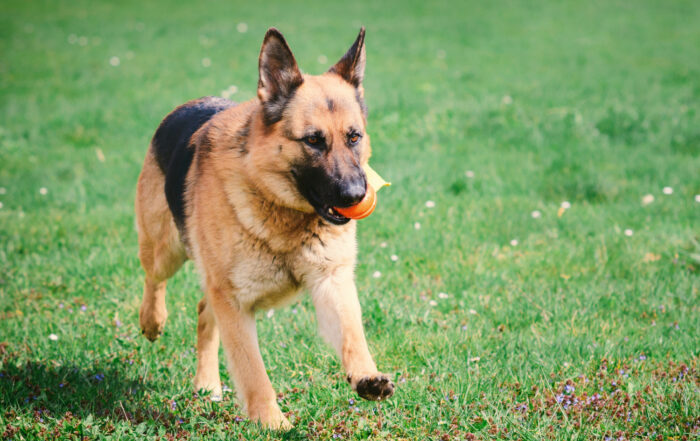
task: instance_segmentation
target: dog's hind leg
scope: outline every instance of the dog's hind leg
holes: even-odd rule
[[[145,280],[142,303],[140,308],[139,319],[142,332],[152,342],[162,333],[167,316],[167,310],[165,304],[166,280],[178,270],[186,259],[186,254],[165,197],[164,188],[164,177],[149,148],[138,183],[135,207],[139,244],[139,258],[145,273]]]
[[[218,351],[220,342],[219,331],[211,305],[208,303],[205,295],[200,301],[198,305],[197,348],[197,368],[194,383],[195,390],[203,389],[211,392],[210,398],[215,401],[220,400],[222,396],[222,390],[220,381]]]

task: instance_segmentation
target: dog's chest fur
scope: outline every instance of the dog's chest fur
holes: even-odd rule
[[[252,308],[268,308],[284,305],[294,300],[301,289],[314,280],[328,276],[337,268],[345,267],[349,264],[354,264],[355,249],[354,242],[342,237],[317,231],[305,230],[295,236],[286,236],[286,251],[273,250],[266,241],[248,234],[242,245],[248,248],[244,258],[237,259],[232,266],[229,278],[239,294],[238,301]],[[289,237],[297,238],[296,244],[290,243]]]
[[[240,182],[234,184],[235,191],[225,191],[216,175],[204,172],[199,178],[192,197],[194,210],[188,218],[195,260],[200,268],[214,279],[227,279],[234,289],[236,300],[242,307],[254,309],[281,306],[294,300],[299,292],[312,281],[331,276],[336,269],[354,266],[356,253],[355,221],[343,226],[334,226],[323,223],[315,213],[305,213],[271,204],[249,188],[240,191],[246,185]],[[206,241],[208,246],[198,246]]]
[[[228,277],[238,294],[237,300],[243,305],[255,309],[281,306],[294,300],[302,288],[308,285],[313,281],[333,274],[336,269],[354,265],[355,253],[354,228],[349,228],[341,235],[330,226],[322,225],[315,219],[306,224],[284,231],[270,229],[267,237],[256,236],[247,230],[241,232],[242,241],[235,246],[238,258],[234,258]],[[276,249],[272,246],[283,246]]]

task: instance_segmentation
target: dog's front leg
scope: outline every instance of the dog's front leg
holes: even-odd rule
[[[378,372],[367,345],[362,324],[361,310],[354,281],[352,268],[344,268],[330,275],[319,277],[311,286],[312,297],[316,310],[321,334],[335,349],[341,358],[348,380],[352,388],[363,398],[370,400],[382,400],[391,396],[394,391],[394,385],[388,375]]]
[[[276,401],[276,395],[265,369],[264,363],[259,349],[254,315],[252,311],[242,310],[235,301],[231,289],[213,289],[209,288],[207,301],[211,303],[219,330],[221,339],[228,361],[229,371],[234,381],[238,397],[251,420],[259,422],[266,427],[274,429],[290,429],[291,425],[279,408]]]

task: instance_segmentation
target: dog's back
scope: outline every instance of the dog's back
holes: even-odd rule
[[[151,142],[151,147],[158,165],[165,177],[165,192],[168,204],[176,224],[180,230],[184,231],[184,193],[186,176],[194,157],[195,149],[191,145],[191,137],[199,128],[219,112],[236,105],[233,101],[217,97],[204,97],[187,103],[178,107],[163,120],[155,133]]]

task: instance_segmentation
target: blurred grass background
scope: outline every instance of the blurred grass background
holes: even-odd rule
[[[175,2],[4,1],[0,7],[0,431],[9,439],[63,438],[308,439],[554,439],[697,437],[700,411],[698,384],[700,256],[700,4],[690,1],[496,2],[200,2],[192,5]],[[381,192],[377,212],[359,224],[360,253],[357,278],[370,346],[381,369],[394,375],[399,388],[394,399],[382,404],[355,401],[333,352],[318,337],[309,300],[260,318],[259,334],[269,374],[296,429],[282,436],[246,423],[230,392],[220,404],[192,394],[198,281],[190,264],[169,283],[169,319],[164,336],[153,345],[139,336],[137,314],[142,289],[132,211],[136,179],[150,138],[161,119],[175,106],[198,96],[228,94],[239,102],[255,97],[258,52],[265,30],[272,25],[283,31],[303,71],[321,74],[347,50],[362,25],[367,27],[366,91],[374,168],[395,185]]]

